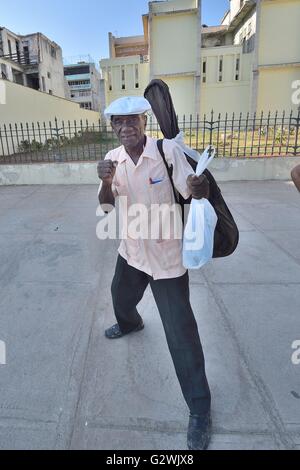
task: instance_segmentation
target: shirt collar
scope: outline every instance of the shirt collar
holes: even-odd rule
[[[147,136],[146,143],[144,150],[140,158],[141,159],[145,158],[149,158],[155,160],[157,160],[157,141],[151,137]],[[122,150],[119,159],[119,163],[122,163],[130,158],[125,149],[123,145]]]

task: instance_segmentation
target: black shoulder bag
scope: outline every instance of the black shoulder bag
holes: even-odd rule
[[[224,200],[220,190],[212,174],[207,169],[203,173],[209,181],[210,191],[209,201],[213,206],[218,218],[214,236],[214,243],[213,258],[224,257],[228,256],[234,252],[238,244],[239,238],[239,231],[232,215]],[[167,163],[163,149],[163,140],[158,140],[157,144],[160,153],[166,166],[176,201],[181,207],[183,211],[185,204],[190,204],[191,198],[185,200],[176,190],[172,177],[173,169]],[[188,161],[194,171],[196,170],[197,163],[195,161],[185,154]]]

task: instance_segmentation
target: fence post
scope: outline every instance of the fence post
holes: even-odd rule
[[[62,155],[60,151],[60,129],[58,126],[58,121],[56,116],[54,121],[55,123],[55,129],[54,127],[55,135],[55,139],[56,141],[54,145],[54,160],[59,162],[63,162],[64,160]]]
[[[298,149],[300,146],[298,144],[299,131],[300,123],[300,110],[299,108],[297,117],[295,118],[296,122],[295,138],[294,155],[297,156],[300,152]]]
[[[1,150],[0,148],[1,152],[1,156],[5,157],[4,148],[3,140],[2,135],[2,131],[0,126],[0,136]]]
[[[214,112],[212,109],[211,114],[211,119],[209,123],[210,124],[209,133],[210,131],[209,145],[212,146],[213,140],[213,136],[214,120]]]

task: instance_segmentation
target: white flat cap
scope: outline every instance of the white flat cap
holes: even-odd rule
[[[104,114],[107,119],[109,119],[114,115],[129,115],[142,114],[150,110],[151,110],[151,104],[143,97],[130,96],[126,97],[123,97],[114,101],[105,109]]]

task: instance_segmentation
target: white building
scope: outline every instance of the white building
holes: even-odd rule
[[[4,27],[0,27],[0,76],[5,79],[44,92],[61,97],[65,97],[65,84],[62,55],[62,51],[59,45],[49,39],[41,33],[37,33],[26,35],[17,35]]]
[[[82,108],[100,112],[101,104],[101,76],[95,65],[91,60],[81,61],[64,66],[64,73],[69,87],[70,99],[80,104]]]

